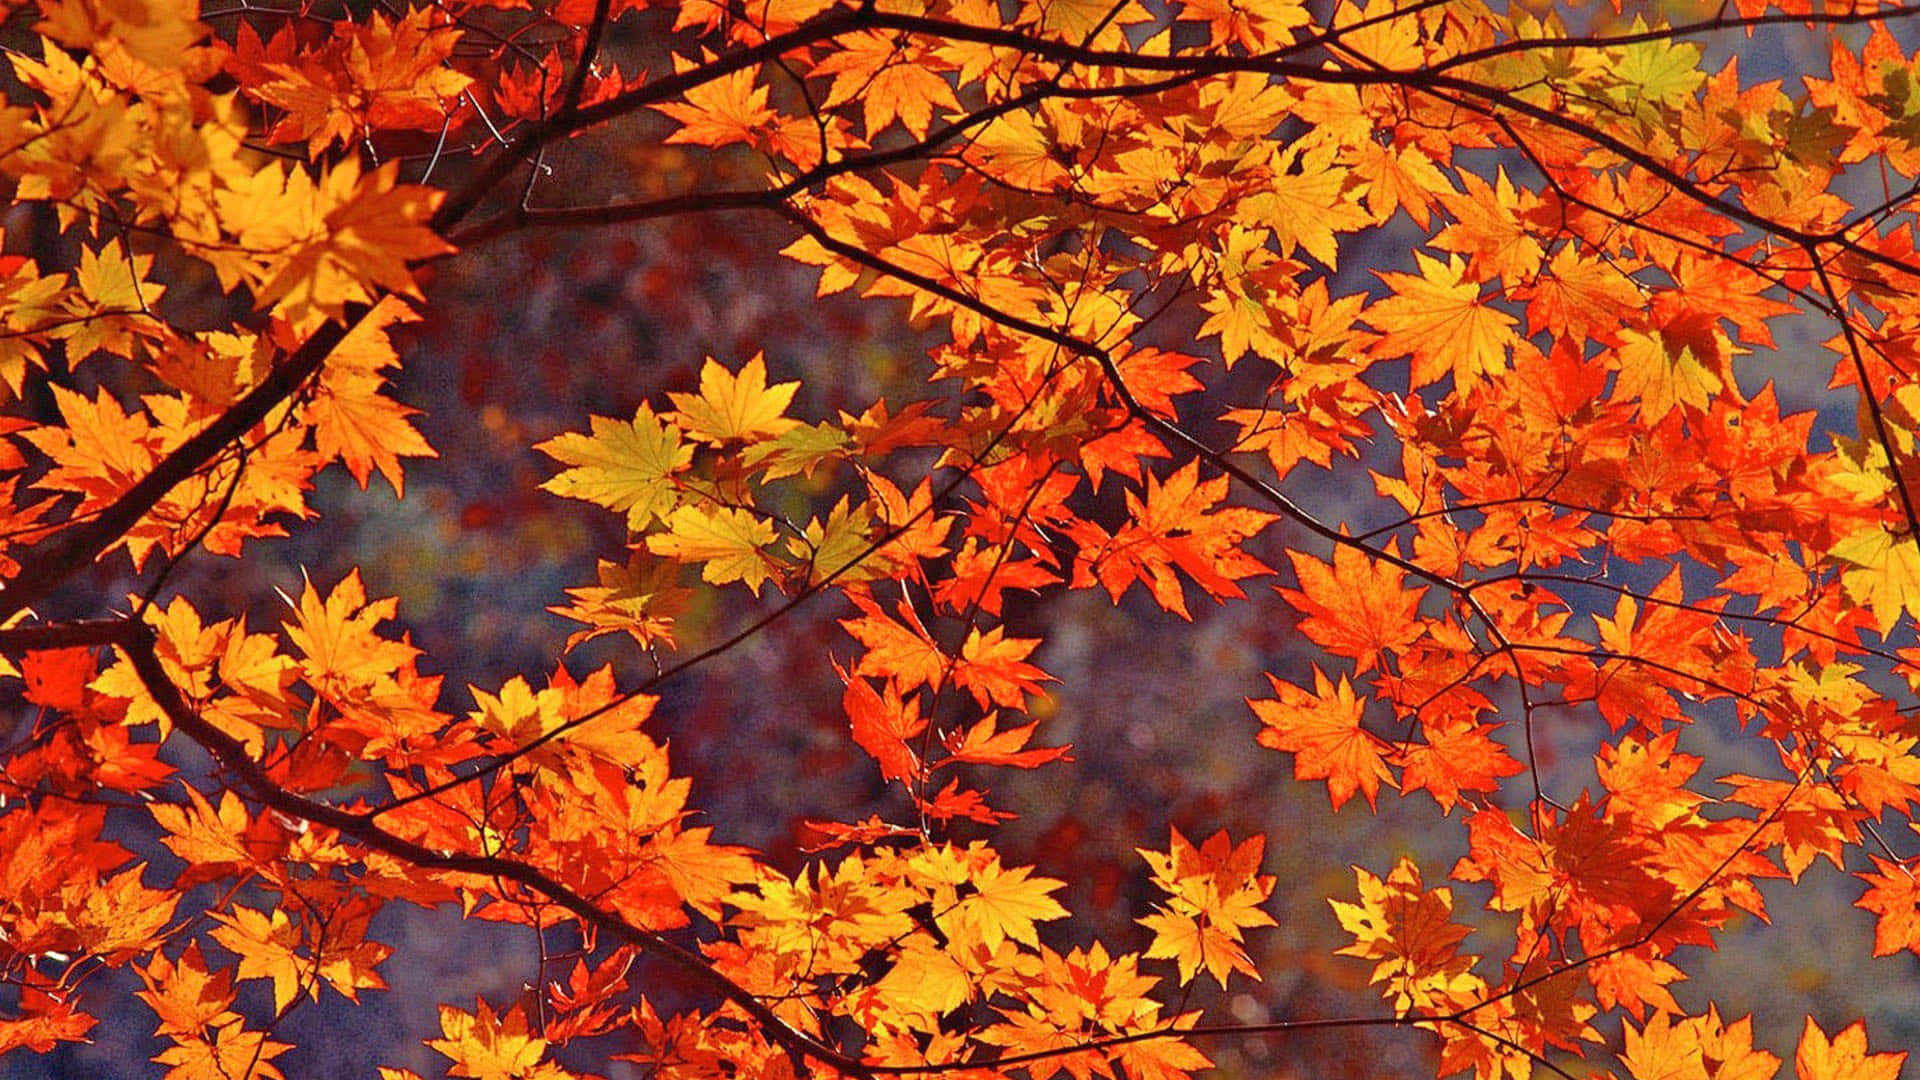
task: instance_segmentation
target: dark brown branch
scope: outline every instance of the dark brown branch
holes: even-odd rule
[[[124,643],[130,631],[128,619],[113,618],[109,619],[89,619],[14,627],[0,631],[0,655],[20,653],[30,651]]]

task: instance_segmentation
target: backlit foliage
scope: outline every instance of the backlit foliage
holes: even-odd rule
[[[167,1080],[282,1076],[300,1060],[282,1022],[309,1002],[383,991],[383,909],[436,906],[574,944],[516,1000],[450,999],[421,1040],[455,1077],[985,1077],[1178,1079],[1204,1070],[1223,1035],[1284,1040],[1316,1027],[1420,1030],[1438,1075],[1738,1078],[1893,1078],[1902,1066],[1856,1022],[1808,1019],[1797,1047],[1757,1048],[1748,1021],[1675,1000],[1691,958],[1821,859],[1854,874],[1876,934],[1832,944],[1836,968],[1920,949],[1919,805],[1920,275],[1912,210],[1920,159],[1914,8],[1859,2],[1506,6],[1471,0],[511,0],[208,6],[177,0],[41,0],[7,6],[0,170],[11,196],[0,276],[0,639],[16,714],[0,752],[0,1053],[37,1054],[119,1024],[154,1033]],[[779,355],[682,356],[697,380],[539,443],[549,496],[600,507],[627,541],[551,607],[587,641],[636,645],[607,666],[576,660],[461,690],[358,574],[291,587],[277,624],[168,585],[183,558],[250,557],[311,520],[315,475],[338,464],[362,487],[435,453],[390,387],[432,267],[533,229],[604,228],[688,214],[776,221],[821,293],[869,297],[931,335],[918,398],[812,410]],[[1048,718],[1048,639],[1011,606],[1077,589],[1188,619],[1212,603],[1260,604],[1313,658],[1245,689],[1252,715],[1196,737],[1257,741],[1340,805],[1411,799],[1465,852],[1449,866],[1381,852],[1317,912],[1275,911],[1266,839],[1219,830],[1134,837],[1153,896],[1125,941],[1072,935],[1060,877],[1001,855],[996,772],[1073,767]],[[805,859],[763,856],[707,817],[654,726],[673,676],[758,634],[838,674],[844,731],[891,793],[893,811],[813,823]],[[1371,1015],[1242,1023],[1225,995],[1265,975],[1252,945],[1277,922],[1332,916],[1380,997]],[[1591,785],[1549,784],[1534,737],[1547,724],[1591,753]],[[798,603],[828,608],[844,633],[829,643],[777,638]],[[687,633],[682,616],[704,594],[742,617]]]

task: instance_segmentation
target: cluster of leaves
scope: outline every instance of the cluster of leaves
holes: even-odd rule
[[[1920,725],[1894,695],[1920,691],[1920,258],[1913,250],[1920,93],[1895,29],[1920,8],[1750,0],[1689,23],[1638,5],[1497,10],[1478,1],[792,0],[454,0],[411,6],[196,9],[184,0],[38,0],[9,16],[0,164],[12,201],[0,297],[0,641],[21,707],[0,762],[0,1051],[43,1052],[140,1013],[95,988],[138,985],[169,1079],[281,1075],[281,1022],[304,1002],[383,989],[376,915],[389,905],[447,906],[574,945],[518,1002],[446,1003],[428,1043],[464,1078],[564,1077],[622,1059],[669,1078],[961,1075],[1177,1080],[1209,1066],[1206,1039],[1366,1024],[1428,1031],[1442,1076],[1764,1077],[1781,1065],[1741,1021],[1681,1007],[1685,957],[1822,858],[1862,881],[1876,956],[1920,951],[1911,813],[1920,800]],[[775,356],[706,359],[697,386],[544,442],[551,492],[622,516],[627,543],[554,612],[636,649],[633,665],[471,688],[463,710],[358,575],[302,590],[275,631],[168,591],[172,569],[197,550],[242,557],[308,519],[315,474],[338,463],[362,486],[432,452],[387,387],[428,264],[516,232],[731,212],[779,217],[820,286],[896,304],[941,336],[924,361],[929,396],[807,420]],[[1248,1025],[1217,1014],[1205,988],[1261,977],[1247,936],[1273,923],[1261,837],[1140,838],[1157,903],[1138,943],[1055,948],[1061,881],[1001,859],[985,769],[1064,769],[1070,753],[1044,732],[1044,640],[1009,626],[1010,597],[1092,588],[1185,617],[1279,571],[1269,594],[1320,658],[1250,702],[1258,737],[1331,799],[1427,798],[1466,852],[1445,874],[1507,919],[1472,953],[1449,887],[1411,860],[1365,869],[1332,910],[1383,995],[1378,1015]],[[801,603],[840,603],[844,726],[898,798],[895,812],[814,824],[814,857],[787,869],[693,821],[688,784],[645,728],[667,679],[778,625]],[[1785,322],[1824,326],[1832,391],[1859,425],[1787,410],[1759,366]],[[613,144],[641,163],[670,143],[743,168],[745,186],[563,185]],[[1826,74],[1758,84],[1696,42],[1803,27],[1831,45]],[[1809,1019],[1794,1058],[1801,1080],[1897,1075],[1902,1058]],[[1552,791],[1533,738],[1546,723],[1592,746],[1593,788]],[[699,589],[759,607],[725,638],[682,642],[680,618]],[[1703,766],[1729,742],[1763,747],[1779,766],[1760,775]],[[132,594],[91,595],[82,571],[102,560],[134,575]],[[1360,252],[1393,264],[1350,277]]]

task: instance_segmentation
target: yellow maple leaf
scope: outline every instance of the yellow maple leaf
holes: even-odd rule
[[[34,29],[63,45],[92,50],[113,41],[139,62],[164,70],[179,66],[183,53],[207,35],[207,27],[197,20],[198,4],[191,0],[49,0],[39,5],[43,18]]]
[[[1844,565],[1842,583],[1849,597],[1872,613],[1882,634],[1887,634],[1903,614],[1920,618],[1920,550],[1911,537],[1897,536],[1878,526],[1872,526],[1853,533],[1834,545],[1829,554]]]
[[[470,716],[476,724],[520,748],[544,739],[551,740],[535,753],[533,760],[559,766],[564,747],[575,747],[624,767],[659,755],[661,746],[637,729],[651,713],[658,698],[644,695],[619,700],[610,669],[603,667],[578,684],[561,666],[548,687],[536,692],[524,677],[516,676],[504,683],[497,697],[470,685],[469,689],[479,707]],[[578,719],[593,713],[590,720]]]
[[[301,929],[278,907],[269,913],[239,906],[232,913],[212,912],[212,917],[222,924],[211,931],[212,938],[239,956],[238,976],[241,980],[264,978],[272,980],[275,1010],[280,1013],[305,989],[311,976],[312,963],[301,956]]]
[[[741,581],[756,591],[771,576],[777,563],[765,549],[776,539],[772,523],[747,510],[727,507],[712,509],[690,506],[674,510],[667,519],[668,532],[647,537],[647,548],[655,554],[685,562],[703,562],[702,579],[713,585]]]
[[[694,447],[682,442],[679,430],[662,423],[649,405],[642,405],[630,423],[595,415],[590,418],[591,435],[568,432],[533,447],[570,467],[541,484],[543,489],[560,496],[582,499],[626,515],[629,532],[639,533],[674,509],[678,499],[670,477],[691,464]]]
[[[963,1004],[975,996],[972,984],[965,969],[926,934],[914,934],[903,942],[892,967],[876,984],[875,993],[890,1009],[903,1014],[936,1017]]]
[[[816,65],[811,74],[835,76],[824,107],[829,109],[858,98],[862,103],[867,138],[873,139],[896,119],[916,138],[925,138],[935,107],[958,112],[960,105],[945,77],[930,67],[933,57],[910,54],[891,35],[869,32],[840,40],[839,47]]]
[[[164,952],[155,950],[146,964],[135,969],[146,989],[134,992],[160,1017],[156,1034],[178,1036],[198,1032],[209,1025],[217,1027],[238,1019],[238,1014],[230,1010],[234,997],[229,969],[219,969],[217,974],[210,972],[198,941],[191,941],[176,960],[169,960]]]
[[[677,409],[667,416],[694,440],[718,446],[732,439],[750,443],[775,438],[796,426],[798,422],[783,416],[799,385],[798,381],[767,385],[764,355],[757,352],[736,375],[710,357],[701,370],[699,394],[673,392],[668,395]]]
[[[73,281],[79,295],[69,295],[67,304],[70,321],[51,335],[66,340],[70,358],[77,361],[97,352],[131,357],[135,336],[150,339],[163,335],[165,327],[153,313],[153,307],[167,291],[164,285],[148,280],[154,261],[153,256],[126,257],[114,249],[102,254],[83,247]]]
[[[179,858],[197,868],[217,867],[228,864],[247,864],[254,859],[242,840],[250,820],[244,804],[231,791],[223,792],[218,810],[195,789],[187,787],[189,805],[185,807],[157,802],[148,809],[154,820],[168,834],[161,838],[163,844]]]
[[[287,637],[304,655],[301,665],[306,681],[321,693],[339,701],[361,697],[368,688],[391,680],[395,672],[418,656],[419,650],[406,642],[387,639],[376,632],[377,625],[395,616],[398,600],[389,597],[369,602],[357,568],[353,569],[323,600],[309,580],[298,602],[293,602],[295,617],[285,625]]]
[[[485,1000],[480,1000],[473,1014],[449,1005],[440,1005],[440,1019],[445,1038],[425,1041],[428,1046],[452,1060],[448,1075],[476,1080],[558,1080],[571,1075],[553,1062],[543,1060],[548,1042],[533,1035],[525,1014],[518,1005],[497,1016]]]
[[[1639,398],[1641,419],[1648,424],[1662,419],[1679,404],[1703,410],[1724,385],[1719,375],[1701,361],[1690,344],[1669,340],[1659,331],[1626,330],[1621,333],[1622,345],[1614,352],[1620,367],[1615,392],[1619,399]]]
[[[1780,1061],[1775,1055],[1751,1047],[1751,1018],[1725,1025],[1712,1005],[1705,1015],[1673,1017],[1662,1011],[1653,1012],[1643,1029],[1636,1030],[1630,1023],[1623,1026],[1624,1046],[1620,1058],[1631,1076],[1679,1080],[1694,1078],[1720,1080],[1767,1080],[1775,1076]]]
[[[240,244],[252,251],[256,264],[249,274],[258,306],[273,309],[303,334],[328,318],[338,317],[347,303],[372,301],[378,289],[417,299],[420,294],[409,264],[454,250],[426,224],[444,193],[423,186],[397,183],[398,167],[395,161],[363,175],[357,160],[349,157],[324,173],[317,184],[305,171],[270,162],[234,190],[219,194],[220,214]]]
[[[1065,186],[1071,177],[1055,148],[1055,135],[1041,126],[1039,117],[1028,111],[1015,111],[997,117],[970,140],[963,153],[965,158],[991,176],[1017,188],[1032,191],[1050,191]]]
[[[256,1080],[284,1080],[284,1075],[271,1060],[291,1049],[293,1045],[268,1038],[266,1032],[246,1028],[244,1019],[236,1016],[230,1020],[215,1023],[210,1039],[205,1031],[173,1035],[174,1044],[153,1057],[156,1063],[170,1066],[164,1080],[229,1080],[233,1077],[246,1076]]]
[[[394,486],[396,496],[404,496],[404,476],[399,457],[438,457],[409,419],[420,411],[403,405],[381,391],[386,387],[385,370],[399,365],[386,329],[397,321],[415,321],[418,317],[404,301],[390,296],[382,299],[372,312],[356,324],[328,357],[311,398],[303,405],[302,418],[313,425],[315,449],[322,459],[339,459],[364,491],[375,468]]]
[[[1451,888],[1426,889],[1416,863],[1403,855],[1384,880],[1356,866],[1360,902],[1329,901],[1342,928],[1354,936],[1354,942],[1337,950],[1338,954],[1376,961],[1369,982],[1387,984],[1383,991],[1395,1009],[1434,1009],[1454,1003],[1459,992],[1471,983],[1468,973],[1476,958],[1458,953],[1458,946],[1472,930],[1452,921],[1453,901]]]
[[[1337,231],[1350,231],[1368,225],[1371,216],[1353,197],[1350,170],[1334,163],[1337,148],[1331,145],[1303,151],[1297,146],[1276,151],[1272,163],[1273,187],[1242,200],[1236,217],[1244,224],[1264,226],[1271,230],[1283,258],[1292,254],[1297,245],[1331,269],[1337,269]]]
[[[99,879],[67,905],[66,917],[71,920],[81,946],[91,955],[109,958],[112,964],[159,947],[161,933],[173,916],[180,894],[146,887],[140,880],[147,863],[138,863],[117,874]]]
[[[1416,251],[1419,274],[1380,272],[1379,276],[1396,294],[1366,308],[1364,318],[1382,334],[1373,351],[1378,356],[1412,355],[1411,386],[1416,389],[1429,385],[1450,373],[1454,376],[1456,392],[1463,394],[1507,369],[1509,348],[1519,339],[1514,331],[1515,317],[1481,301],[1481,284],[1463,279],[1466,263],[1452,255],[1444,262]]]
[[[992,950],[1007,938],[1036,948],[1039,942],[1035,923],[1068,917],[1069,912],[1049,896],[1066,885],[1064,881],[1031,875],[1031,867],[1005,867],[996,858],[970,870],[966,880],[972,891],[961,897],[939,920],[956,942],[976,941]]]

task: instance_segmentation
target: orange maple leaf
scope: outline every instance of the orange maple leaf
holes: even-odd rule
[[[1040,681],[1052,679],[1047,673],[1025,661],[1040,643],[1040,639],[1006,638],[1003,627],[995,627],[982,634],[976,627],[970,630],[953,668],[954,685],[967,689],[983,707],[990,703],[1009,708],[1024,708],[1026,695],[1040,695]]]
[[[1173,829],[1167,854],[1137,848],[1152,868],[1155,884],[1170,896],[1155,913],[1136,920],[1154,931],[1155,939],[1146,956],[1177,960],[1182,984],[1190,982],[1202,966],[1223,988],[1230,973],[1237,971],[1259,980],[1259,974],[1244,949],[1244,930],[1277,924],[1259,905],[1271,894],[1276,878],[1257,874],[1264,850],[1264,836],[1256,835],[1235,846],[1223,829],[1197,849],[1177,829]]]
[[[1310,691],[1268,675],[1278,700],[1252,700],[1248,703],[1265,726],[1256,737],[1261,745],[1295,755],[1294,772],[1296,780],[1327,780],[1329,797],[1336,810],[1358,791],[1373,809],[1380,784],[1396,784],[1387,762],[1391,748],[1386,741],[1361,727],[1365,707],[1344,674],[1336,686],[1314,665],[1314,689]]]
[[[1906,866],[1873,856],[1875,872],[1862,872],[1857,876],[1870,886],[1854,905],[1877,915],[1873,952],[1875,956],[1885,956],[1905,950],[1920,952],[1920,882]]]
[[[1869,1053],[1864,1022],[1856,1021],[1830,1038],[1812,1018],[1807,1017],[1794,1059],[1798,1080],[1898,1080],[1907,1052]]]
[[[1335,655],[1356,660],[1356,674],[1370,671],[1383,656],[1409,647],[1425,633],[1418,611],[1426,587],[1407,588],[1404,571],[1388,562],[1371,557],[1351,545],[1336,546],[1330,564],[1300,552],[1288,552],[1301,588],[1277,590],[1306,616],[1299,627],[1309,638]],[[1397,554],[1396,546],[1387,548],[1388,554]]]
[[[899,684],[888,678],[878,692],[868,679],[842,672],[846,685],[843,702],[855,741],[879,762],[883,777],[889,780],[913,781],[919,776],[919,758],[908,742],[926,729],[926,719],[920,715],[918,697],[903,698]]]
[[[779,115],[768,105],[769,87],[756,85],[757,71],[749,67],[703,82],[687,91],[684,102],[657,104],[651,107],[679,121],[681,126],[664,140],[669,143],[687,143],[715,147],[738,143],[753,143]],[[675,57],[676,71],[690,70],[697,65],[688,58]]]

